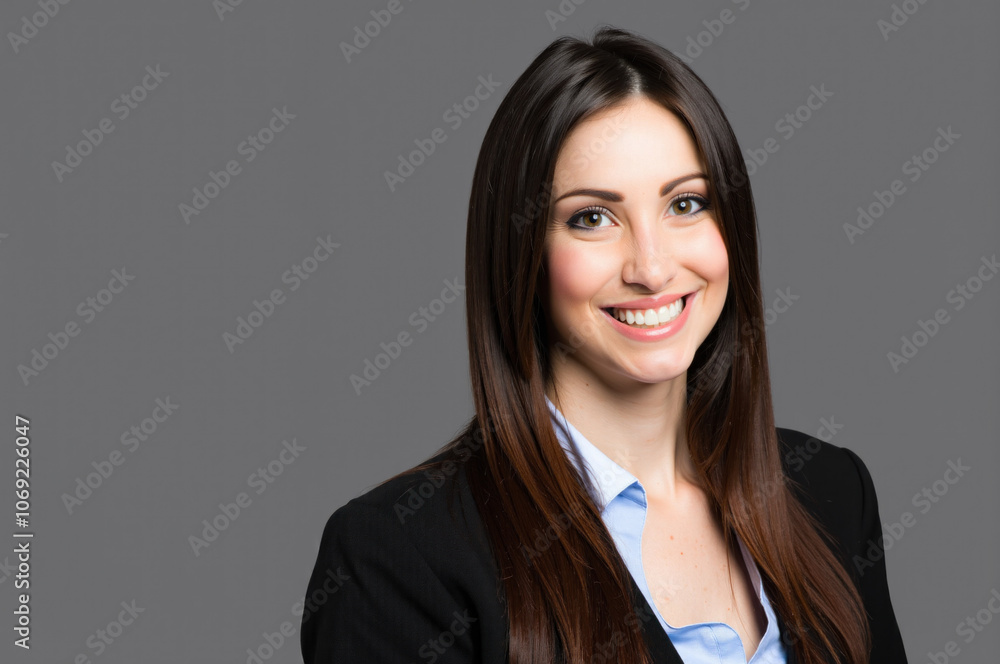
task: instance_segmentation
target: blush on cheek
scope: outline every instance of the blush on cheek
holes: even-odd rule
[[[548,253],[548,268],[550,283],[549,289],[551,306],[556,310],[563,310],[576,304],[589,302],[597,293],[607,278],[605,274],[607,267],[594,252],[565,247],[553,246]]]
[[[707,278],[718,280],[727,280],[729,272],[727,248],[718,228],[713,226],[711,230],[700,237],[696,243],[691,245],[690,259],[698,265],[698,271]]]

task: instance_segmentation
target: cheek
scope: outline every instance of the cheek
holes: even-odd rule
[[[729,268],[728,253],[723,239],[717,227],[712,225],[711,230],[703,234],[693,246],[694,252],[692,256],[699,266],[699,270],[706,279],[723,282],[728,282]]]
[[[582,243],[577,243],[577,246],[561,246],[557,243],[549,248],[547,255],[547,267],[549,275],[549,283],[550,305],[557,310],[562,309],[577,303],[590,301],[609,278],[609,270],[613,271],[614,266],[609,257],[605,256]]]

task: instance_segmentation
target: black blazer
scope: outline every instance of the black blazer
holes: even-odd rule
[[[450,475],[435,481],[420,473],[394,479],[348,502],[330,516],[323,533],[318,555],[308,586],[299,637],[305,664],[498,663],[507,662],[507,624],[502,603],[502,583],[460,461]],[[855,579],[869,615],[873,637],[872,664],[907,664],[904,648],[889,595],[875,488],[867,467],[854,452],[793,430],[777,428],[785,473],[802,485],[800,500],[841,544],[838,554]],[[633,604],[646,621],[637,621],[656,663],[683,664],[638,587],[632,579]],[[798,664],[791,645],[794,638],[777,616],[790,664]],[[452,515],[445,494],[454,489],[458,507]]]

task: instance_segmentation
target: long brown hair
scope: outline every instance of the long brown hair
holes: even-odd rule
[[[556,157],[565,138],[578,122],[640,94],[676,114],[687,127],[708,170],[710,199],[729,255],[730,285],[719,320],[695,355],[687,374],[686,434],[691,456],[730,546],[738,534],[760,570],[766,592],[785,623],[800,663],[867,664],[870,638],[861,597],[844,567],[834,556],[826,534],[795,497],[784,476],[773,414],[763,322],[755,208],[739,144],[716,98],[698,76],[674,54],[651,41],[621,29],[603,25],[590,43],[566,35],[555,40],[534,59],[503,99],[485,135],[474,172],[468,213],[465,278],[471,385],[476,415],[439,453],[459,452],[501,574],[509,626],[509,661],[513,664],[588,663],[614,649],[613,661],[649,663],[650,657],[636,624],[629,574],[596,506],[555,435],[545,397],[553,353],[574,351],[549,339],[538,293]],[[544,555],[524,553],[546,532]],[[473,435],[482,443],[470,455],[467,443]],[[428,462],[406,472],[433,467]]]

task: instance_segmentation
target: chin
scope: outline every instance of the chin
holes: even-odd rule
[[[656,384],[670,381],[685,375],[690,365],[690,361],[660,362],[654,364],[638,361],[627,365],[619,362],[613,362],[614,371],[619,375],[637,382],[649,384]]]

